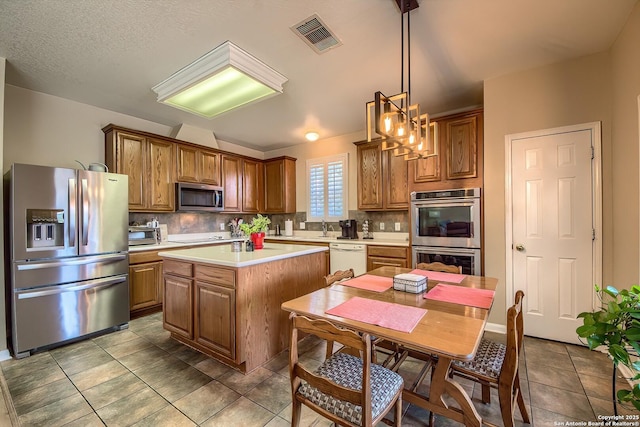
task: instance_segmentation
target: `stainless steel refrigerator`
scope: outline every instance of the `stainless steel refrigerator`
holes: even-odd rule
[[[125,327],[129,320],[128,243],[128,176],[119,174],[20,164],[14,164],[8,176],[10,258],[11,262],[9,300],[11,305],[11,338],[14,355],[19,358],[30,355],[33,351],[100,331]]]

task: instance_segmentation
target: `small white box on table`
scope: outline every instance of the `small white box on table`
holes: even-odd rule
[[[393,286],[394,290],[398,290],[411,293],[421,293],[426,291],[427,277],[421,275],[408,273],[402,273],[394,276],[393,281]]]

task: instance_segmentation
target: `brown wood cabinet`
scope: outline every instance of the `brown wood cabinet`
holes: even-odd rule
[[[220,185],[220,153],[210,150],[197,148],[186,144],[176,144],[176,165],[177,169],[176,174],[177,181],[182,182],[204,183],[212,185]]]
[[[174,148],[172,143],[145,135],[141,135],[110,125],[103,129],[105,133],[105,162],[112,172],[129,175],[129,210],[150,212],[157,211],[173,211],[175,206],[174,169]]]
[[[383,266],[408,267],[409,263],[409,248],[407,247],[381,246],[367,245],[367,271]]]
[[[175,261],[164,261],[164,296],[165,302],[163,312],[163,318],[164,328],[175,334],[188,339],[193,339],[193,287],[194,280],[189,276],[186,277],[175,271],[186,268]]]
[[[248,372],[262,365],[287,347],[289,335],[289,322],[287,313],[280,309],[282,303],[323,287],[327,267],[325,253],[320,252],[243,267],[235,268],[206,263],[194,263],[172,259],[164,259],[165,304],[164,315],[164,327],[171,332],[173,338],[240,370]]]
[[[229,212],[242,212],[242,158],[224,154],[221,159],[222,185],[224,192],[224,211]]]
[[[288,157],[279,157],[281,158],[270,159],[264,162],[264,178],[265,186],[264,209],[265,213],[296,213],[296,159]]]
[[[147,311],[156,307],[158,312],[162,307],[162,261],[155,262],[130,265],[129,270],[130,296],[130,313],[136,313],[143,310]]]
[[[381,151],[380,142],[357,142],[357,174],[358,182],[357,187],[358,209],[367,211],[380,210],[407,210],[409,206],[408,165],[403,157],[395,157],[391,151]]]
[[[262,162],[255,161],[247,159],[243,159],[242,162],[243,179],[242,192],[242,212],[249,213],[256,213],[263,211],[264,199],[264,190],[263,167]]]
[[[459,113],[434,119],[437,127],[437,138],[440,155],[428,158],[409,161],[409,174],[411,178],[409,183],[410,191],[423,191],[445,189],[476,187],[483,187],[483,110],[479,109]]]

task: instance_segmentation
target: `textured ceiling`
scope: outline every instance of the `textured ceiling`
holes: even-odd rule
[[[309,129],[317,129],[322,139],[364,130],[365,104],[378,89],[388,95],[400,92],[400,13],[394,0],[0,0],[0,56],[7,59],[6,83],[89,104],[171,126],[183,123],[213,131],[217,138],[264,151],[304,143],[303,133]],[[437,113],[482,103],[482,80],[609,49],[638,0],[419,0],[420,7],[411,12],[411,94],[425,112]],[[156,102],[152,86],[229,39],[289,78],[281,94],[208,121]],[[288,28],[316,13],[342,41],[342,45],[319,56]]]

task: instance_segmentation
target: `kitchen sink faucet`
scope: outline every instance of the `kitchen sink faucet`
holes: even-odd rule
[[[327,231],[328,231],[326,223],[324,219],[322,221],[322,237],[327,237]]]

